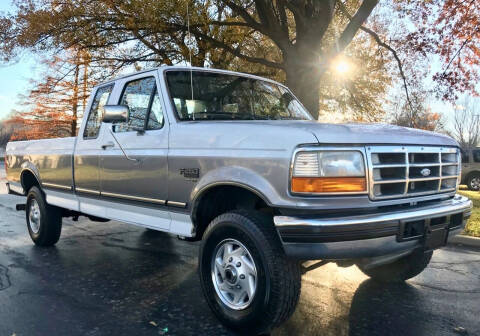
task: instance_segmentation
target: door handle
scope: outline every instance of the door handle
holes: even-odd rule
[[[109,141],[111,142],[107,142],[107,143],[102,145],[101,147],[103,150],[107,150],[105,149],[113,147],[115,146],[113,142]]]

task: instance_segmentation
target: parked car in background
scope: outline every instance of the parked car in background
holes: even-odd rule
[[[434,250],[445,245],[450,237],[462,231],[472,207],[472,201],[456,194],[461,166],[459,145],[452,138],[435,133],[389,125],[327,124],[315,122],[288,88],[277,82],[250,75],[210,69],[174,67],[162,67],[127,76],[101,84],[94,89],[77,138],[8,142],[6,162],[9,191],[26,196],[26,202],[17,207],[25,210],[28,230],[34,243],[41,246],[54,245],[60,238],[63,217],[84,215],[95,221],[116,220],[178,235],[187,240],[201,240],[198,267],[203,292],[211,309],[224,324],[249,334],[266,333],[290,317],[299,299],[301,283],[299,261],[320,259],[337,262],[341,266],[357,265],[367,275],[379,281],[403,281],[419,274],[428,266]]]
[[[480,147],[470,149],[462,149],[462,166],[461,183],[467,185],[469,190],[476,191],[480,191]]]

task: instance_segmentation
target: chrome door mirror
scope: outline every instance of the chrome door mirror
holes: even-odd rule
[[[129,116],[129,110],[128,106],[122,105],[105,105],[104,108],[103,122],[108,123],[123,123],[128,122]]]

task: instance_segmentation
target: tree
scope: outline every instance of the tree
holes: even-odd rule
[[[204,0],[200,1],[180,0],[175,1],[141,0],[113,0],[81,1],[31,0],[25,3],[17,2],[17,14],[4,16],[0,21],[0,48],[5,59],[9,59],[24,48],[40,51],[77,47],[84,48],[96,56],[92,59],[114,61],[124,65],[141,61],[169,64],[175,64],[191,57],[193,65],[225,65],[224,59],[232,61],[234,67],[245,61],[253,65],[254,71],[285,77],[286,82],[314,115],[318,117],[320,84],[330,66],[330,61],[345,50],[352,41],[377,4],[378,0],[350,0],[344,3],[334,0],[315,1],[311,0]],[[333,28],[334,18],[345,17],[346,9],[350,13],[344,25]]]
[[[478,0],[467,0],[463,1],[451,0],[431,0],[427,1],[409,0],[396,0],[400,12],[410,17],[410,21],[416,25],[416,29],[406,36],[405,45],[413,52],[422,57],[430,55],[438,55],[443,67],[435,72],[432,79],[436,83],[435,92],[438,97],[453,103],[458,98],[458,94],[466,92],[475,96],[479,94],[477,83],[480,81],[480,6]]]
[[[437,132],[444,131],[444,121],[440,113],[432,111],[430,107],[427,106],[426,102],[428,98],[428,93],[416,91],[411,94],[410,104],[406,99],[400,98],[394,103],[394,110],[392,124],[400,126],[415,128]]]
[[[85,110],[88,93],[93,84],[89,79],[89,55],[83,51],[69,50],[60,55],[44,61],[46,70],[40,80],[31,82],[33,87],[26,96],[21,97],[23,109],[15,112],[9,121],[17,125],[12,136],[13,140],[37,139],[70,136],[76,136],[80,114]]]
[[[5,148],[7,143],[10,139],[11,136],[13,132],[13,128],[11,126],[8,122],[0,122],[0,148]]]
[[[462,148],[472,148],[478,146],[480,143],[480,110],[475,103],[468,99],[465,99],[462,105],[456,105],[453,123],[453,132],[452,134],[459,143]]]

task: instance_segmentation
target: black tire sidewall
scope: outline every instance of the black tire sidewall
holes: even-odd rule
[[[374,280],[382,282],[403,282],[416,276],[422,272],[428,265],[433,255],[433,251],[425,252],[419,248],[411,254],[401,258],[391,263],[384,265],[382,265],[372,269],[365,269],[360,266],[361,271]]]
[[[234,220],[230,219],[215,223],[215,228],[208,233],[203,242],[200,255],[200,261],[199,268],[202,286],[204,290],[207,301],[216,314],[221,316],[223,321],[231,327],[243,327],[247,325],[256,325],[261,324],[262,317],[260,313],[267,309],[270,297],[270,271],[268,267],[267,259],[262,250],[262,246],[256,237]],[[257,289],[253,300],[250,306],[243,310],[234,310],[226,306],[220,299],[216,293],[211,275],[211,263],[213,255],[218,244],[228,238],[237,240],[243,244],[249,251],[254,260],[257,272]]]
[[[29,191],[27,197],[25,213],[26,213],[27,228],[30,236],[34,243],[39,246],[50,246],[58,242],[61,233],[62,221],[61,213],[58,208],[47,204],[44,193],[37,187],[32,187]],[[36,200],[40,211],[40,225],[38,233],[34,233],[31,229],[29,222],[30,205],[33,200]]]
[[[41,240],[42,235],[45,231],[45,227],[44,222],[46,214],[45,203],[43,196],[38,188],[34,187],[29,191],[27,198],[26,207],[26,216],[27,226],[29,233],[31,237],[34,242]],[[29,216],[30,212],[30,205],[33,200],[37,201],[40,211],[40,225],[38,233],[33,232],[30,226]]]

